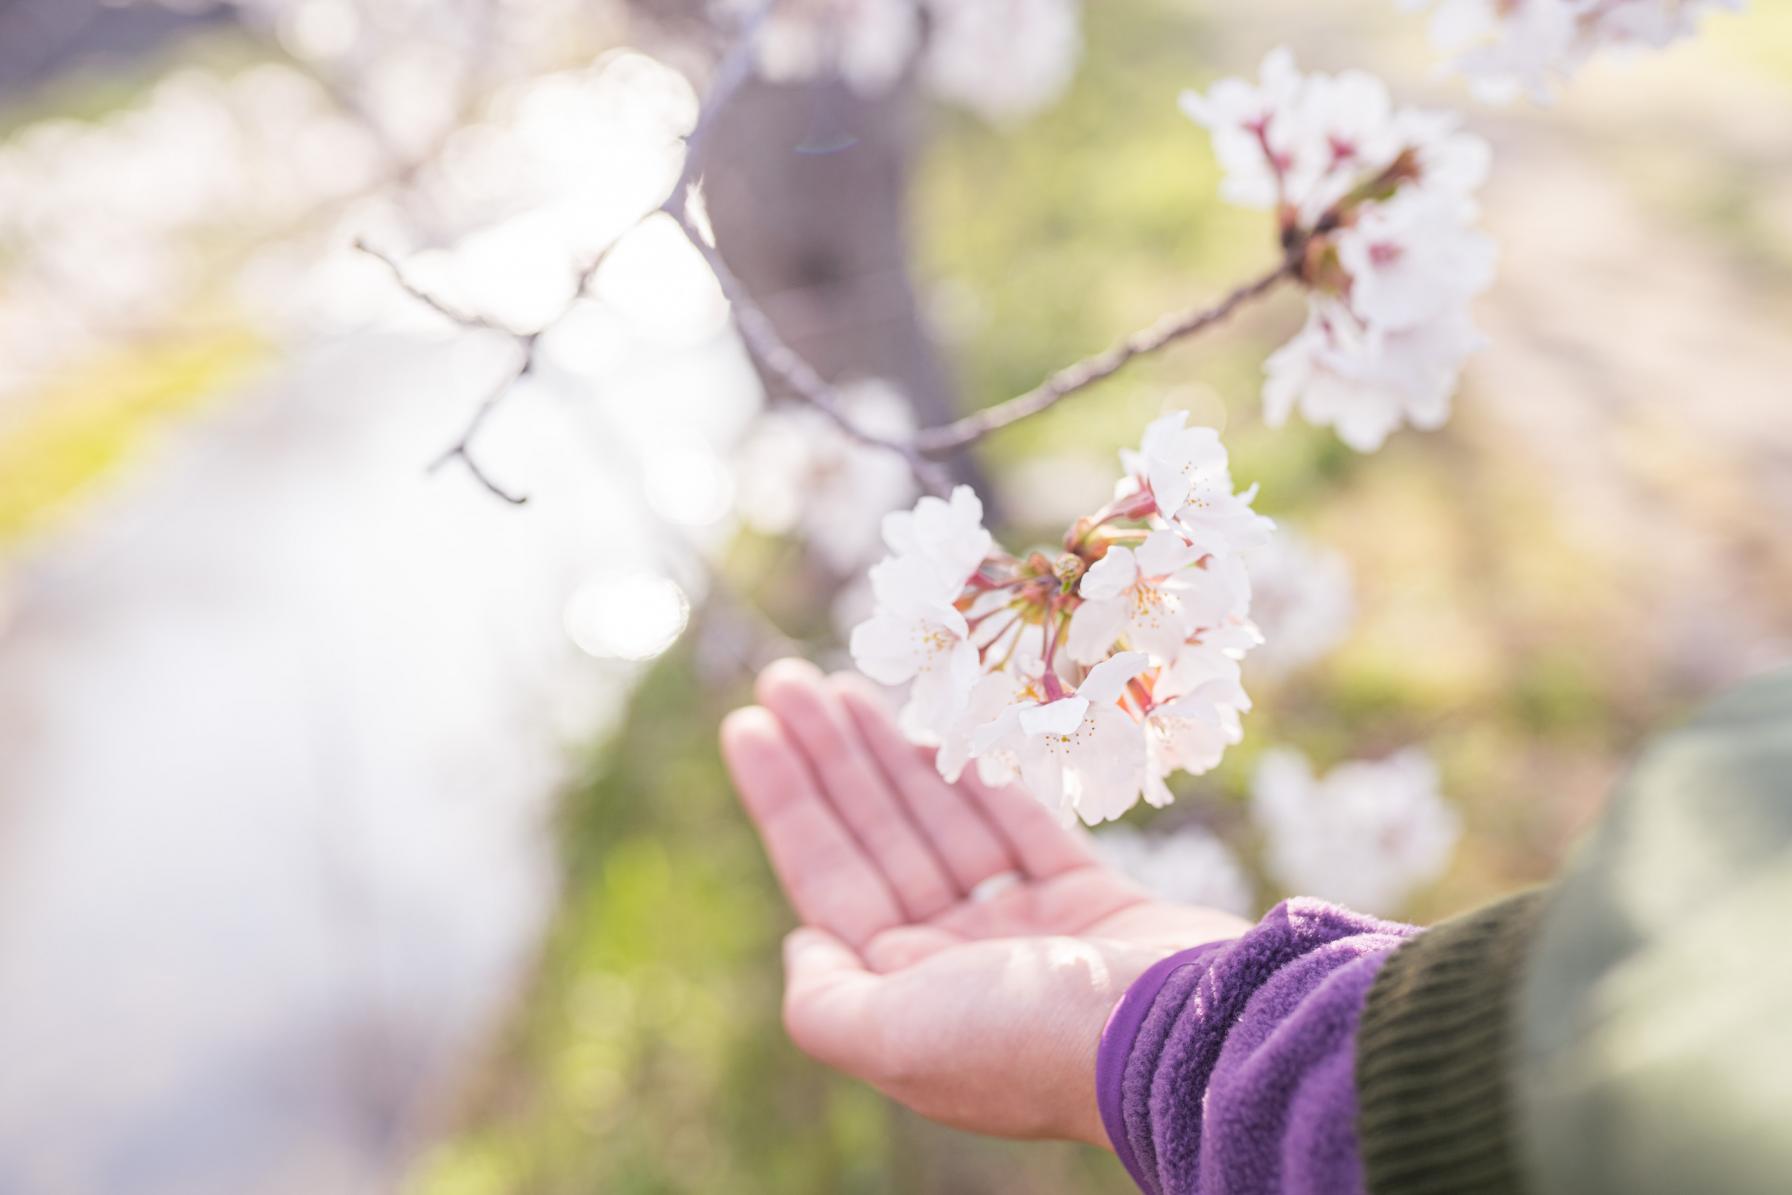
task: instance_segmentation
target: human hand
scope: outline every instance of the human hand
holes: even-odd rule
[[[826,677],[806,662],[785,659],[765,669],[756,688],[761,705],[734,711],[722,725],[723,754],[786,894],[805,925],[786,938],[785,1028],[803,1051],[867,1082],[928,1117],[968,1130],[1006,1137],[1061,1137],[1107,1146],[1094,1091],[1095,1054],[1109,1013],[1131,982],[1155,961],[1175,951],[1244,932],[1248,925],[1230,914],[1157,902],[1096,860],[1084,833],[1067,828],[1018,788],[992,790],[969,775],[955,786],[941,780],[928,754],[904,740],[876,689],[855,676]]]

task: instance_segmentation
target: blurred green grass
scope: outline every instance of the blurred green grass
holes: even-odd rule
[[[0,439],[0,561],[8,549],[63,515],[81,496],[134,453],[166,422],[189,414],[225,393],[266,360],[266,346],[249,332],[225,328],[195,339],[130,345],[88,361],[60,376],[31,402],[23,418]]]

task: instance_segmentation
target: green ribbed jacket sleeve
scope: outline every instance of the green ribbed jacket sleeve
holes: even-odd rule
[[[1779,1195],[1792,1190],[1792,671],[1741,687],[1647,750],[1565,877],[1551,890],[1514,898],[1439,925],[1395,952],[1371,989],[1357,1039],[1359,1138],[1370,1195]]]

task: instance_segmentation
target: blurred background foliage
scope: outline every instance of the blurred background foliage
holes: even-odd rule
[[[1072,498],[1110,485],[1113,457],[1167,401],[1224,426],[1240,483],[1261,482],[1260,509],[1347,553],[1355,571],[1360,619],[1350,640],[1323,663],[1277,682],[1257,681],[1244,743],[1161,819],[1197,819],[1248,846],[1242,807],[1253,762],[1267,745],[1295,742],[1324,764],[1422,742],[1435,753],[1467,829],[1451,872],[1405,911],[1428,920],[1550,875],[1643,734],[1710,686],[1635,635],[1656,613],[1618,553],[1562,527],[1563,497],[1495,409],[1516,396],[1501,371],[1471,369],[1452,424],[1436,434],[1405,433],[1367,459],[1302,424],[1270,432],[1256,414],[1261,359],[1298,325],[1299,304],[1285,297],[1245,314],[1228,333],[1168,352],[986,446],[1012,543],[1049,536]],[[777,945],[791,921],[723,774],[713,740],[719,717],[750,697],[746,676],[717,685],[696,633],[647,672],[620,727],[588,748],[558,818],[564,894],[534,974],[493,1051],[442,1105],[447,1137],[424,1152],[408,1185],[412,1195],[643,1195],[654,1192],[1119,1192],[1130,1188],[1113,1159],[1088,1149],[986,1142],[929,1125],[797,1055],[779,1029]],[[914,196],[914,228],[931,310],[967,395],[994,401],[1166,311],[1209,298],[1262,268],[1271,251],[1266,220],[1219,203],[1205,138],[1175,110],[1176,92],[1226,70],[1249,66],[1303,6],[1216,6],[1176,0],[1107,0],[1089,7],[1087,57],[1071,95],[1024,127],[994,130],[965,116],[931,112]],[[1777,153],[1754,158],[1720,144],[1662,143],[1669,125],[1657,118],[1715,67],[1739,64],[1792,84],[1792,9],[1761,0],[1747,21],[1716,27],[1690,70],[1664,69],[1660,99],[1637,99],[1643,118],[1612,117],[1608,91],[1562,114],[1491,115],[1496,140],[1558,118],[1601,130],[1599,166],[1777,310],[1792,303],[1791,171],[1781,108]],[[0,549],[126,455],[133,444],[255,364],[254,341],[225,332],[213,340],[95,362],[0,447]],[[790,582],[785,548],[747,537],[730,556],[735,584],[758,597],[785,633],[837,661],[825,591]],[[117,81],[56,96],[56,111],[97,111],[122,99]],[[1755,585],[1785,566],[1784,544],[1768,544],[1744,576]],[[1770,628],[1792,629],[1792,600],[1781,590],[1764,601]],[[1620,315],[1604,324],[1614,342],[1628,335]],[[1352,19],[1390,6],[1348,5]],[[8,113],[17,122],[49,101]],[[1259,878],[1262,904],[1279,895]]]

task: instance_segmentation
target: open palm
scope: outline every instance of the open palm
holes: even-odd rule
[[[1016,1137],[1060,1136],[1104,1143],[1093,1094],[1094,1057],[1102,1025],[1127,985],[1151,963],[1174,950],[1243,932],[1244,924],[1222,912],[1158,903],[1094,858],[1085,834],[1066,828],[1019,789],[993,790],[969,776],[952,786],[940,779],[928,756],[903,739],[876,690],[854,677],[826,677],[803,661],[773,664],[759,679],[759,705],[734,712],[722,727],[723,749],[735,783],[803,927],[787,940],[786,1026],[799,1047],[939,1120],[976,1131]]]

